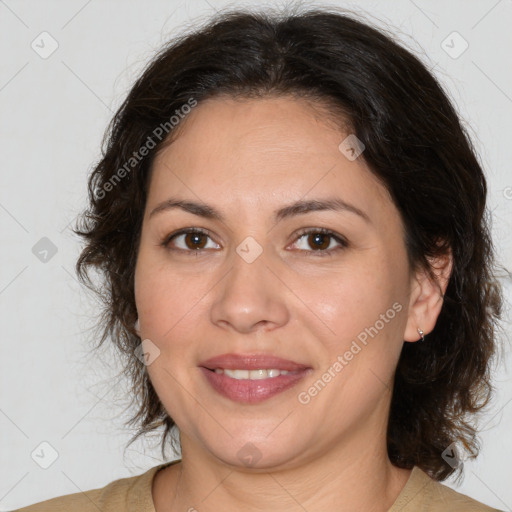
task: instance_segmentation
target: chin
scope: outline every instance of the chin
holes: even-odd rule
[[[305,449],[292,434],[287,434],[285,439],[273,439],[257,437],[252,438],[247,434],[237,439],[230,438],[229,442],[220,446],[218,444],[208,447],[208,444],[205,445],[212,455],[217,459],[228,466],[234,467],[238,470],[242,470],[246,467],[248,471],[263,472],[279,469],[289,469],[299,463],[298,459],[303,457]]]

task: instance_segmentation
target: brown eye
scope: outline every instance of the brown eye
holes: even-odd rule
[[[310,253],[314,253],[315,256],[327,256],[332,255],[336,251],[342,250],[348,247],[348,242],[342,237],[333,232],[323,228],[315,228],[313,229],[307,229],[299,233],[297,240],[294,245],[298,247],[301,252]]]
[[[186,233],[184,239],[185,245],[190,249],[203,249],[206,244],[206,235],[199,233]]]
[[[176,251],[180,251],[188,253],[192,253],[200,251],[204,249],[208,249],[213,247],[206,247],[211,238],[208,233],[197,229],[185,229],[187,230],[182,230],[166,238],[162,243],[163,246],[170,250]],[[213,244],[217,246],[212,248],[219,248],[218,244]]]
[[[331,243],[330,236],[322,233],[315,233],[308,235],[308,242],[312,248],[316,250],[320,250],[327,249]]]

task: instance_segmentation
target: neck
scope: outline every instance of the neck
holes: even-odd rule
[[[154,493],[156,512],[174,512],[178,510],[210,512],[221,510],[228,512],[244,510],[252,512],[266,510],[281,512],[304,510],[311,512],[330,510],[341,512],[359,510],[374,512],[385,512],[391,507],[407,481],[411,471],[397,468],[390,463],[385,444],[385,434],[368,438],[368,433],[359,431],[352,438],[325,453],[301,459],[300,463],[289,464],[274,468],[260,469],[236,468],[201,450],[198,445],[182,434],[181,438],[182,462],[171,466],[165,482],[159,487],[165,492]]]

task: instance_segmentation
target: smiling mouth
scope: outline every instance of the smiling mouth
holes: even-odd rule
[[[280,375],[297,374],[299,370],[291,371],[287,370],[271,369],[258,369],[254,370],[236,369],[231,369],[215,368],[217,369],[211,370],[220,375],[225,375],[228,377],[238,380],[261,380],[269,378],[275,378],[280,376]]]
[[[210,369],[203,367],[199,367],[211,388],[220,395],[232,401],[244,404],[256,404],[264,401],[276,396],[293,387],[313,370],[309,368],[291,371],[286,370],[266,369],[247,370],[241,369],[224,369],[220,368]]]
[[[294,361],[278,357],[272,354],[242,354],[230,353],[213,357],[201,363],[199,367],[207,382],[216,393],[234,402],[249,404],[255,404],[271,398],[293,387],[314,369],[310,367]]]

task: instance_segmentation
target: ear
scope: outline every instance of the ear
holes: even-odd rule
[[[421,339],[418,328],[422,330],[425,336],[433,330],[442,308],[444,295],[447,288],[453,265],[453,259],[452,252],[449,250],[445,255],[428,260],[434,274],[434,279],[431,277],[426,269],[420,269],[411,277],[411,293],[410,297],[407,322],[404,334],[404,340],[408,342],[415,342]]]

